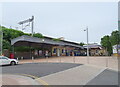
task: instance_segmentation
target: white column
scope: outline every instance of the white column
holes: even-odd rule
[[[88,44],[89,46],[89,42],[88,31],[88,27],[86,28],[87,36],[87,62],[89,65],[89,47]]]

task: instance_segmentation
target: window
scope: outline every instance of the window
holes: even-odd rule
[[[98,53],[98,50],[96,50],[96,53]]]
[[[53,53],[56,53],[56,48],[54,48]]]
[[[6,57],[2,57],[2,59],[9,59]]]
[[[64,53],[64,49],[62,49],[62,53]]]

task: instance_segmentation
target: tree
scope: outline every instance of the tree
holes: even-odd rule
[[[113,47],[114,44],[115,45],[119,44],[120,40],[119,35],[119,31],[115,30],[117,31],[114,31],[112,32],[110,37],[110,41]]]
[[[44,37],[41,33],[36,33],[32,35],[35,37],[41,38],[45,38]]]
[[[86,44],[82,42],[81,43],[80,41],[80,46],[82,46]]]
[[[29,36],[32,34],[22,32],[22,31],[17,30],[13,29],[5,28],[7,27],[2,26],[3,36],[3,49],[5,49],[12,50],[11,45],[11,39],[13,39],[23,35],[28,35]],[[15,49],[19,51],[28,50],[28,47],[18,47],[20,48],[17,48]],[[45,37],[40,33],[35,33],[33,36],[36,37],[41,38]]]
[[[25,34],[21,31],[16,30],[12,29],[7,29],[9,28],[2,27],[3,35],[3,39],[10,42],[12,41],[10,40],[23,35]]]
[[[6,49],[11,50],[11,46],[10,42],[11,44],[11,39],[13,39],[20,36],[24,35],[25,34],[21,31],[16,30],[7,28],[2,26],[3,36],[3,49]]]
[[[101,45],[106,48],[107,52],[108,50],[108,55],[111,55],[112,53],[112,46],[110,40],[110,36],[107,35],[102,38],[101,39]]]
[[[3,49],[7,49],[11,50],[11,45],[9,41],[5,40],[3,40]]]

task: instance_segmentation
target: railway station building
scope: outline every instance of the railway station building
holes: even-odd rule
[[[13,53],[15,58],[21,59],[22,58],[27,59],[31,59],[32,57],[37,58],[42,58],[46,56],[46,53],[48,57],[61,56],[78,56],[82,55],[81,56],[85,55],[85,52],[84,47],[80,46],[79,43],[71,42],[72,41],[67,41],[62,39],[56,40],[53,38],[44,36],[43,38],[33,37],[25,35],[18,37],[11,40],[11,44],[13,48]],[[24,48],[26,50],[21,50]],[[19,52],[18,50],[19,48]]]

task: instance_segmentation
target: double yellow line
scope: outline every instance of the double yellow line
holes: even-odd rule
[[[43,85],[47,87],[50,87],[48,83],[43,80],[39,77],[33,76],[34,75],[22,74],[18,74],[16,75],[20,75],[32,78],[37,81],[41,83]]]

